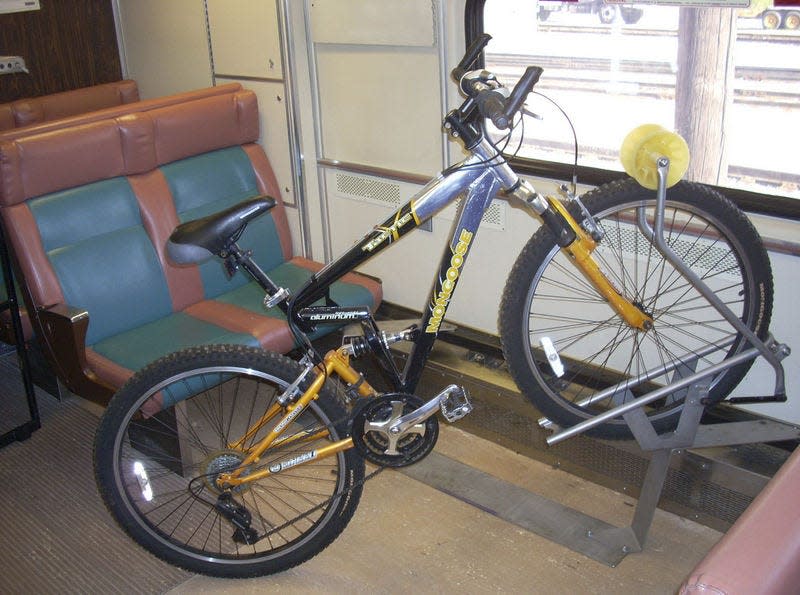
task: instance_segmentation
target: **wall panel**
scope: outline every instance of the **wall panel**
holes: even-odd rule
[[[435,8],[434,0],[406,0],[402,1],[392,0],[315,0],[311,5],[311,15],[314,40],[320,43],[359,44],[404,46],[425,46],[430,47],[436,44],[436,28],[432,18]]]
[[[348,46],[316,44],[316,55],[322,137],[322,157],[419,174],[433,173],[442,168],[442,148],[443,136],[441,130],[442,106],[439,83],[439,54],[433,49],[378,46]]]
[[[277,13],[274,2],[262,0],[207,0],[209,25],[210,30],[215,74],[219,74],[279,79],[283,79],[280,37]]]
[[[211,86],[212,80],[204,2],[200,0],[117,0],[121,35],[121,44],[128,77],[136,79],[143,99],[161,96],[188,90]]]
[[[111,0],[52,0],[41,2],[41,10],[0,15],[0,54],[23,56],[30,73],[7,74],[0,77],[0,103],[22,98],[38,96],[121,80],[122,76]]]

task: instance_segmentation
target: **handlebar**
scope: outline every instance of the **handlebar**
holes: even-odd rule
[[[504,91],[493,75],[485,71],[476,72],[474,77],[468,77],[471,67],[491,39],[490,35],[482,34],[473,41],[467,49],[464,56],[451,74],[468,98],[474,98],[479,112],[482,117],[490,119],[496,128],[504,130],[509,128],[514,118],[543,72],[543,69],[537,66],[529,66],[508,95]],[[491,81],[495,86],[488,85]]]
[[[484,33],[477,37],[466,50],[465,54],[462,59],[456,67],[451,73],[452,76],[456,82],[460,83],[461,78],[468,72],[475,61],[491,39],[491,35]]]

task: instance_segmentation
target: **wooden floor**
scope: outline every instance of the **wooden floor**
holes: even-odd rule
[[[644,552],[627,556],[616,568],[608,567],[500,518],[495,510],[471,506],[459,493],[444,493],[401,472],[386,470],[367,483],[360,507],[347,529],[328,549],[309,562],[278,575],[249,580],[223,580],[191,575],[163,564],[133,544],[116,526],[97,496],[91,469],[91,442],[99,411],[74,397],[60,403],[40,393],[43,425],[30,439],[0,449],[0,525],[4,526],[3,570],[0,574],[0,593],[256,593],[276,591],[294,593],[672,593],[721,535],[717,531],[658,509]],[[451,460],[472,467],[538,497],[549,498],[621,527],[630,523],[635,500],[476,437],[453,426],[444,427],[436,451],[439,461]],[[14,397],[14,381],[5,374],[0,382],[0,395],[5,403]]]
[[[463,502],[457,494],[445,494],[396,471],[385,471],[366,484],[360,508],[342,536],[320,555],[301,566],[276,576],[236,581],[195,576],[170,591],[174,594],[205,593],[249,593],[277,591],[284,593],[635,593],[647,594],[675,593],[689,572],[720,537],[719,532],[658,509],[644,552],[627,556],[617,568],[611,568],[498,518],[489,510],[482,510]],[[636,501],[453,428],[444,428],[436,452],[529,490],[621,526],[629,524]]]

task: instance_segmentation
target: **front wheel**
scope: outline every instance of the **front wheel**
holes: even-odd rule
[[[286,357],[252,348],[226,345],[193,348],[167,356],[137,373],[112,399],[100,423],[95,440],[95,471],[100,493],[113,516],[138,543],[162,559],[191,571],[225,577],[247,577],[277,572],[303,562],[321,551],[337,537],[351,518],[360,498],[365,464],[352,448],[326,458],[314,459],[314,453],[343,437],[347,414],[326,391],[303,412],[286,424],[278,440],[256,462],[243,470],[242,477],[266,471],[265,476],[231,488],[219,484],[218,476],[238,468],[250,449],[275,427],[286,410],[275,401],[298,376],[303,368]]]
[[[632,328],[619,318],[556,244],[553,234],[544,226],[533,236],[520,254],[507,281],[500,310],[500,330],[506,361],[519,388],[543,414],[562,427],[569,427],[694,372],[700,371],[748,348],[747,342],[658,251],[644,236],[636,222],[640,208],[652,226],[656,194],[630,179],[596,188],[582,199],[605,233],[592,256],[618,291],[655,320],[652,329],[643,332]],[[668,190],[663,233],[670,247],[761,340],[768,332],[772,301],[772,272],[762,241],[745,215],[729,201],[706,186],[681,181]],[[685,388],[649,405],[645,409],[657,432],[675,428],[686,392]],[[708,400],[713,403],[725,398],[750,368],[751,360],[719,374],[712,381]],[[631,434],[624,420],[620,418],[586,432],[601,438],[628,438]],[[575,203],[569,209],[577,221],[583,220]]]

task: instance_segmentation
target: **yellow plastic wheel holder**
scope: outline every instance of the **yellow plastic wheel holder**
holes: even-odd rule
[[[657,161],[661,156],[669,159],[670,165],[667,177],[667,187],[671,187],[681,179],[688,169],[690,154],[686,141],[679,135],[656,124],[643,124],[632,130],[624,139],[620,151],[620,160],[626,172],[645,188],[656,190],[658,186]]]

